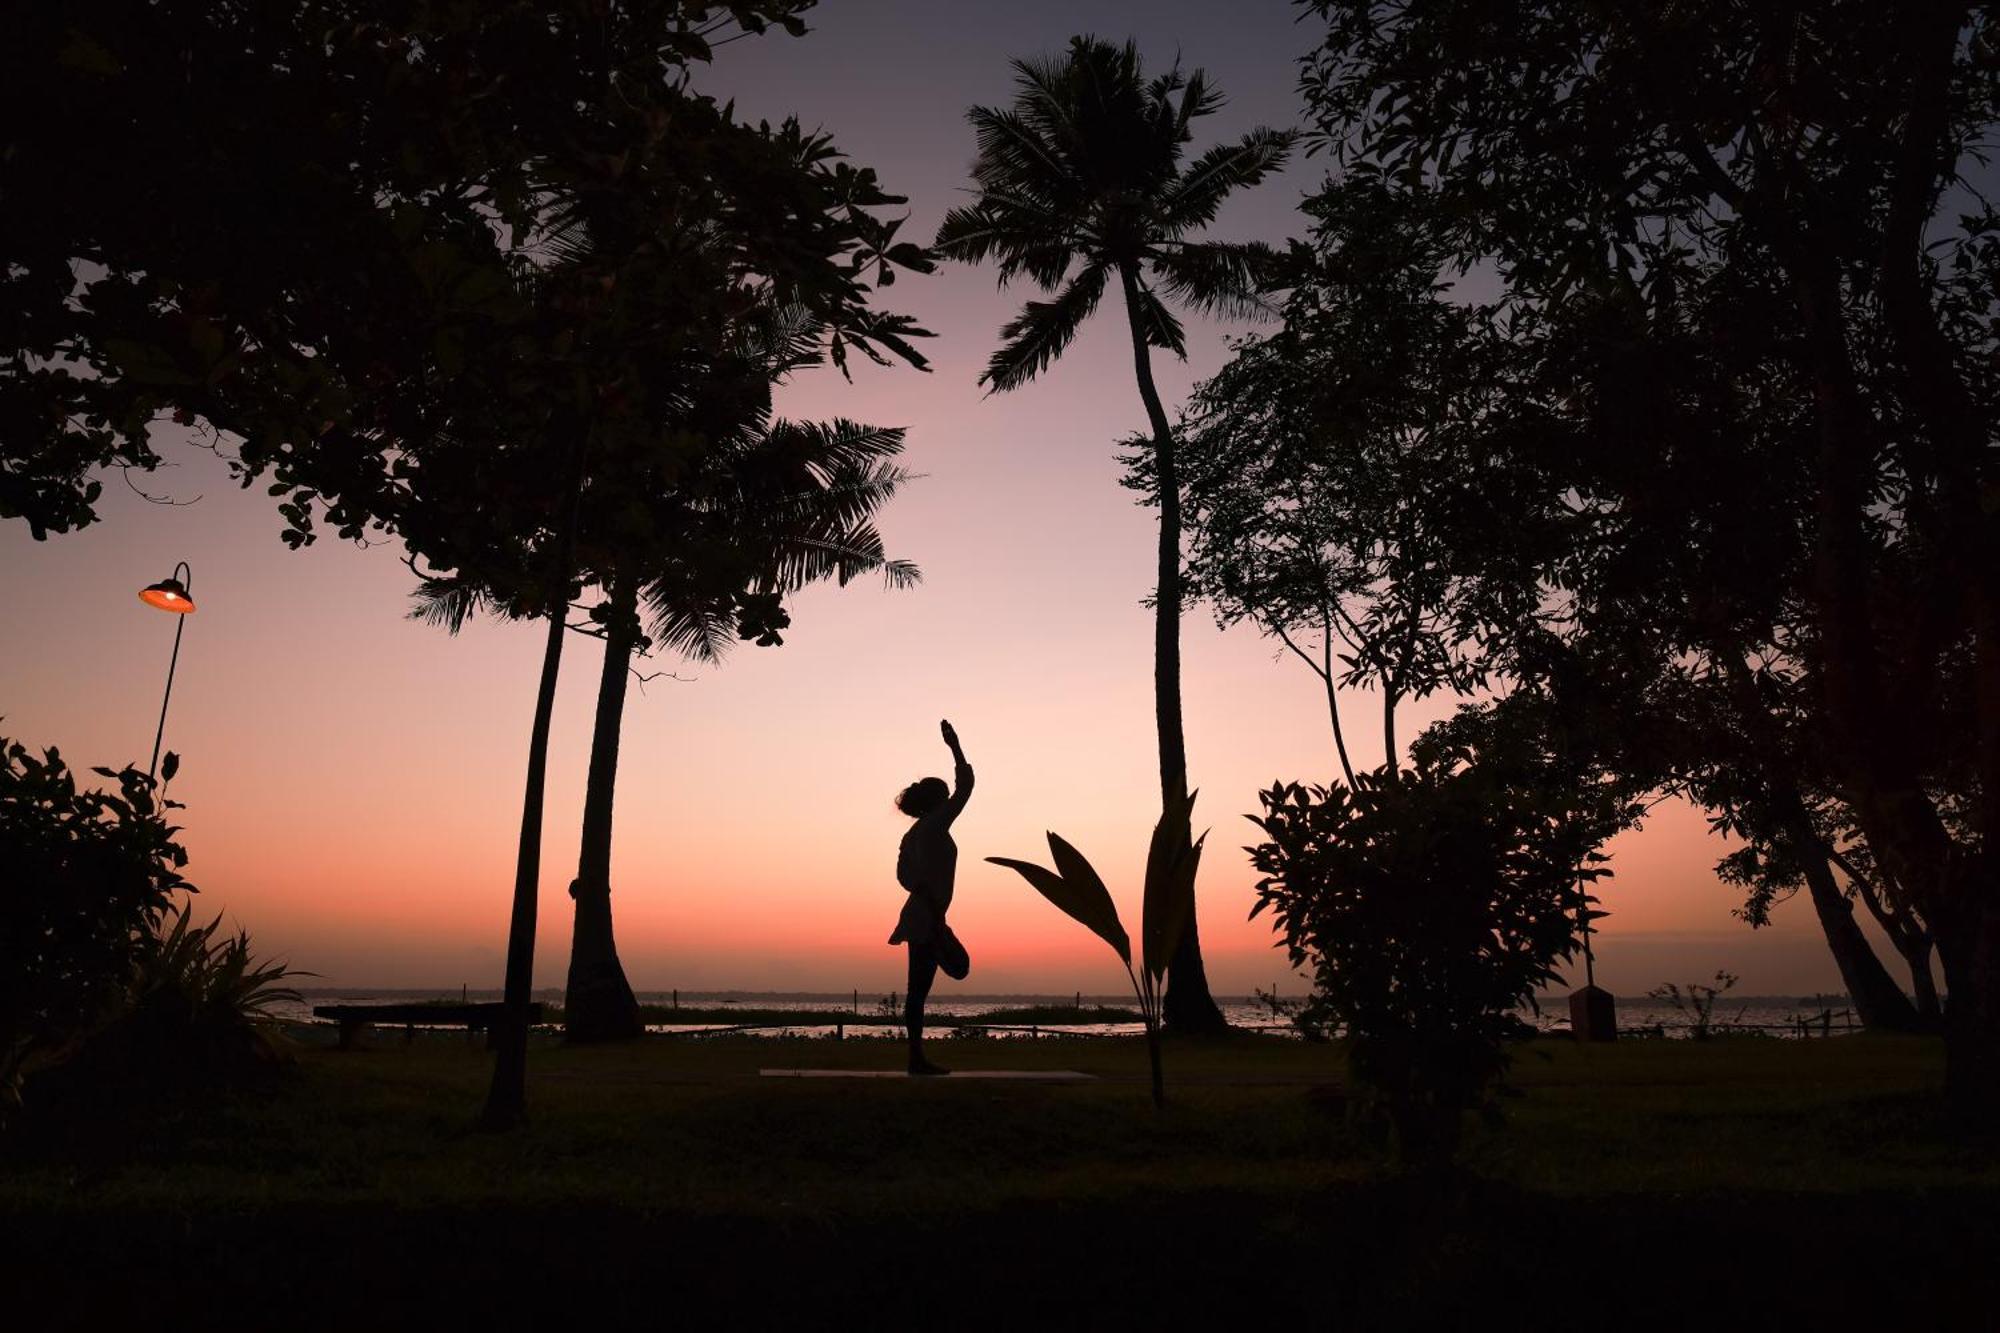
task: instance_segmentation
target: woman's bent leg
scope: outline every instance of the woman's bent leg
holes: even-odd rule
[[[937,954],[933,941],[920,943],[914,940],[909,943],[909,967],[905,1008],[905,1017],[909,1043],[909,1072],[913,1074],[940,1074],[948,1072],[925,1059],[922,1048],[925,1004],[938,970]]]

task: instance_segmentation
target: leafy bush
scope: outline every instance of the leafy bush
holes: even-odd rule
[[[1580,886],[1604,875],[1596,848],[1612,829],[1608,811],[1580,812],[1561,786],[1532,771],[1474,759],[1466,750],[1419,743],[1410,766],[1358,775],[1353,787],[1279,784],[1260,795],[1264,813],[1251,817],[1270,840],[1248,850],[1261,877],[1252,916],[1269,909],[1294,966],[1311,968],[1315,984],[1300,1025],[1345,1030],[1355,1103],[1387,1112],[1404,1161],[1418,1165],[1448,1160],[1455,1150],[1465,1111],[1487,1110],[1508,1062],[1504,1042],[1520,1030],[1515,1012],[1576,948]]]
[[[191,904],[169,911],[156,930],[148,931],[135,955],[125,1002],[117,1016],[89,1039],[77,1063],[79,1079],[95,1084],[112,1082],[157,1088],[222,1079],[277,1063],[282,1059],[269,1006],[279,1001],[299,1001],[299,992],[281,983],[296,974],[281,964],[260,963],[253,957],[247,932],[223,935],[220,916],[206,925],[194,924]]]
[[[152,778],[134,768],[93,770],[119,784],[116,792],[82,790],[55,747],[38,758],[17,742],[0,737],[0,951],[0,1116],[18,1102],[21,1081],[31,1069],[58,1060],[124,1006],[135,964],[176,890],[189,888],[179,872],[187,860],[163,811],[176,803],[159,800]]]
[[[180,874],[188,859],[164,813],[179,803],[162,799],[153,778],[133,768],[92,770],[118,784],[115,792],[84,790],[54,747],[37,757],[15,742],[0,738],[0,967],[0,1120],[21,1105],[23,1083],[33,1074],[38,1102],[45,1084],[59,1097],[62,1084],[83,1100],[112,1084],[128,1088],[208,1079],[271,1063],[277,1055],[266,1020],[271,1003],[299,996],[281,984],[293,972],[254,961],[247,933],[222,936],[219,921],[194,925],[191,906],[175,896],[196,891]],[[170,779],[179,761],[169,752],[161,770]]]

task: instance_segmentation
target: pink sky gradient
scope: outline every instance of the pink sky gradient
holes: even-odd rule
[[[974,380],[1021,292],[996,293],[990,271],[954,269],[888,293],[936,331],[933,374],[861,368],[853,384],[819,373],[787,389],[784,410],[907,426],[916,484],[882,519],[893,552],[923,565],[923,587],[891,594],[872,583],[802,596],[782,649],[740,648],[726,666],[634,690],[627,709],[612,882],[621,950],[635,988],[887,991],[901,982],[902,954],[884,945],[902,898],[891,873],[902,821],[889,798],[914,777],[950,771],[935,723],[948,715],[961,730],[980,788],[957,830],[962,856],[955,924],[975,957],[970,991],[1113,992],[1125,979],[1110,953],[983,855],[1045,859],[1044,829],[1055,828],[1093,858],[1134,922],[1142,854],[1157,804],[1149,625],[1153,516],[1119,486],[1113,443],[1143,425],[1120,311],[1110,304],[1056,369],[1022,392],[986,398]],[[146,760],[174,626],[134,594],[186,558],[200,609],[188,623],[166,744],[186,757],[177,783],[201,904],[251,928],[260,946],[339,985],[499,985],[539,638],[533,627],[477,623],[456,639],[404,619],[411,579],[394,546],[285,549],[263,490],[232,488],[222,464],[166,427],[162,451],[178,465],[140,483],[192,505],[149,506],[111,477],[97,526],[38,545],[19,523],[0,527],[0,603],[7,607],[0,730],[36,746],[58,744],[76,767]],[[1310,44],[1288,5],[846,3],[819,14],[813,37],[738,42],[700,82],[763,117],[796,110],[911,198],[910,236],[926,240],[963,182],[972,147],[963,105],[1008,98],[1007,55],[1055,49],[1073,30],[1135,36],[1156,64],[1181,49],[1234,96],[1209,137],[1298,117],[1290,58]],[[1252,877],[1242,853],[1257,790],[1277,778],[1325,780],[1334,764],[1317,681],[1249,631],[1216,632],[1204,607],[1185,618],[1185,705],[1198,828],[1214,828],[1199,888],[1201,926],[1216,990],[1298,989],[1264,922],[1246,922]],[[1837,990],[1838,978],[1804,901],[1781,905],[1772,928],[1754,934],[1728,915],[1739,896],[1710,873],[1721,848],[1694,811],[1670,805],[1616,844],[1598,979],[1625,994],[1729,968],[1752,994]],[[553,742],[536,983],[561,985],[598,651],[594,640],[570,641]],[[1319,179],[1316,159],[1236,205],[1219,231],[1276,240],[1297,229],[1296,198]],[[1171,403],[1223,360],[1223,329],[1199,327],[1187,363],[1157,366]],[[1380,762],[1371,701],[1355,698],[1356,764]]]

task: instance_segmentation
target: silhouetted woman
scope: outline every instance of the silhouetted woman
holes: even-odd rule
[[[909,960],[905,1014],[909,1044],[908,1068],[911,1075],[941,1075],[950,1072],[925,1058],[922,1048],[924,1006],[939,967],[955,979],[964,979],[970,968],[966,951],[945,921],[953,894],[957,852],[949,827],[967,803],[975,780],[951,723],[943,721],[940,730],[956,764],[950,789],[941,778],[927,777],[907,786],[896,799],[897,808],[915,821],[900,843],[896,878],[909,895],[889,944],[907,943]]]

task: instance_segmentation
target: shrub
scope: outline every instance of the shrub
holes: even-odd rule
[[[87,1042],[78,1061],[77,1078],[94,1086],[109,1083],[156,1089],[224,1080],[278,1063],[282,1059],[269,1006],[280,1001],[299,1001],[300,993],[282,983],[296,974],[281,964],[259,963],[253,956],[247,932],[222,935],[220,916],[206,925],[194,925],[192,905],[184,904],[168,912],[156,930],[147,932],[134,958],[126,999],[117,1015]]]
[[[188,888],[180,873],[187,859],[163,813],[176,803],[160,801],[151,778],[133,768],[93,770],[118,784],[116,792],[81,790],[58,751],[51,747],[38,758],[16,741],[0,738],[0,942],[0,1117],[18,1103],[21,1081],[31,1069],[57,1060],[118,1011],[128,997],[133,965],[176,890]]]
[[[1270,840],[1248,850],[1261,877],[1251,915],[1269,910],[1294,966],[1311,968],[1315,990],[1301,1017],[1307,1025],[1345,1030],[1354,1103],[1387,1113],[1406,1164],[1440,1163],[1454,1154],[1465,1111],[1488,1110],[1507,1063],[1505,1042],[1520,1029],[1515,1012],[1576,948],[1581,886],[1603,875],[1596,848],[1614,825],[1579,813],[1557,783],[1452,749],[1419,745],[1410,767],[1359,775],[1353,787],[1280,784],[1261,794],[1262,815],[1251,817]]]

